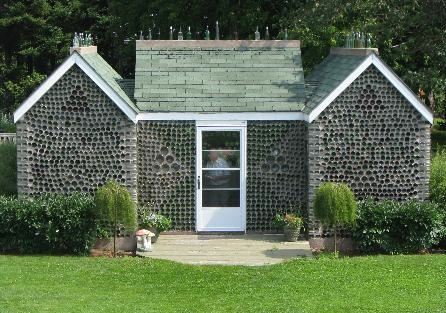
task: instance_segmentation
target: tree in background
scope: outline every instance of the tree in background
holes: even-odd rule
[[[101,55],[124,77],[133,77],[135,57],[134,40],[138,38],[141,30],[146,37],[150,27],[154,39],[158,38],[158,30],[161,30],[161,39],[168,39],[170,25],[175,29],[175,37],[181,25],[184,34],[190,25],[194,39],[202,39],[207,24],[214,39],[215,21],[219,20],[221,39],[252,39],[257,25],[264,39],[265,26],[269,27],[271,38],[283,38],[283,29],[288,28],[289,39],[302,39],[303,68],[307,73],[329,53],[329,47],[343,45],[343,35],[354,30],[371,33],[382,57],[409,85],[416,92],[420,90],[420,94],[438,115],[446,115],[446,23],[446,0],[407,1],[391,0],[378,1],[366,0],[322,0],[318,1],[292,0],[228,0],[216,1],[194,0],[155,0],[151,1],[101,0],[4,0],[0,6],[0,111],[11,112],[30,94],[32,90],[66,58],[71,41],[74,32],[88,31],[92,33]]]
[[[304,1],[291,12],[281,19],[281,26],[290,28],[290,36],[295,39],[301,39],[304,43],[302,49],[304,68],[307,73],[315,64],[319,63],[328,55],[330,46],[342,46],[344,39],[343,35],[353,30],[372,33],[374,44],[379,50],[381,56],[415,92],[419,92],[426,104],[432,107],[436,114],[444,116],[446,112],[446,53],[446,0],[409,1],[389,0],[384,1],[356,0],[339,0],[325,1]]]

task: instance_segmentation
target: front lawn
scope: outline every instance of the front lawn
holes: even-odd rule
[[[0,256],[0,309],[1,313],[12,312],[216,312],[429,312],[446,312],[446,255],[417,255],[413,256],[380,256],[337,259],[302,259],[278,265],[261,267],[217,266],[191,266],[165,261],[134,258],[115,259],[82,257],[18,256]]]

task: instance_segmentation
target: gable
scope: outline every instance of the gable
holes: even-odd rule
[[[32,108],[39,100],[43,96],[51,89],[54,84],[60,80],[62,76],[66,74],[75,64],[103,91],[124,114],[136,124],[137,109],[116,81],[122,78],[96,53],[83,56],[76,52],[66,59],[29,97],[28,97],[14,113],[14,121],[16,122],[22,118],[26,112]]]
[[[367,69],[372,65],[383,75],[388,82],[392,84],[405,99],[407,99],[408,104],[413,106],[429,123],[433,124],[433,114],[398,76],[374,53],[366,57],[350,56],[337,55],[336,58],[327,58],[320,68],[315,68],[316,74],[312,73],[309,77],[321,77],[319,82],[320,86],[316,87],[312,92],[317,101],[311,100],[312,95],[310,95],[310,100],[307,101],[306,109],[305,113],[309,114],[309,120],[310,124],[314,120],[350,85]],[[355,62],[350,62],[347,70],[339,71],[339,61],[348,57],[349,58],[355,58]],[[319,100],[317,96],[319,93]]]

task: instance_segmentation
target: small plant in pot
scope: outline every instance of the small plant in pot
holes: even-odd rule
[[[273,221],[277,228],[283,228],[284,236],[285,241],[294,242],[298,240],[300,233],[301,229],[303,226],[303,219],[296,214],[286,213],[288,214],[281,214],[277,213]]]
[[[161,214],[157,214],[147,207],[143,207],[138,210],[139,212],[139,228],[148,230],[154,233],[156,235],[152,239],[152,243],[156,242],[161,232],[166,231],[170,229],[172,225],[171,219]]]

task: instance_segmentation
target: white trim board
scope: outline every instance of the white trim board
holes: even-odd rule
[[[207,122],[214,121],[238,121],[261,120],[283,121],[288,120],[301,120],[308,121],[308,115],[301,112],[217,112],[213,113],[197,112],[145,112],[137,114],[137,120],[184,120],[207,121]]]
[[[128,105],[103,79],[76,51],[70,56],[26,99],[14,113],[14,123],[21,119],[26,112],[57,82],[74,64],[77,64],[94,82],[123,112],[127,117],[135,123],[137,122],[137,113],[131,108]]]
[[[308,120],[309,123],[313,122],[336,98],[372,64],[389,80],[392,84],[414,107],[429,123],[433,124],[433,114],[418,98],[412,91],[376,54],[372,53],[337,87],[317,106],[310,112]]]

